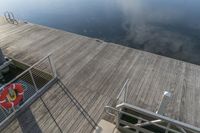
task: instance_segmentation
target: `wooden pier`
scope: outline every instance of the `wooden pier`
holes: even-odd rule
[[[162,95],[165,90],[172,92],[173,96],[166,110],[166,113],[168,117],[190,124],[194,126],[200,127],[200,66],[173,59],[130,48],[115,44],[105,42],[100,40],[79,35],[51,28],[30,23],[20,23],[17,25],[10,24],[0,18],[0,46],[6,55],[31,65],[48,54],[52,52],[54,61],[58,74],[61,79],[92,117],[98,122],[101,118],[103,114],[104,106],[113,104],[126,79],[130,79],[128,102],[145,109],[155,112],[158,108]],[[67,133],[88,133],[92,131],[92,127],[80,113],[58,85],[56,84],[46,92],[42,97],[62,130]],[[47,133],[52,132],[59,132],[58,128],[40,99],[38,99],[24,113],[13,121],[8,127],[4,129],[3,133],[20,133],[43,132]]]

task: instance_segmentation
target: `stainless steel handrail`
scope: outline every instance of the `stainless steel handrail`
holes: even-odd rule
[[[13,13],[11,12],[6,11],[5,13],[4,11],[4,16],[6,19],[8,23],[17,24],[18,24],[18,22],[15,18]]]
[[[189,124],[184,123],[170,118],[162,115],[157,114],[147,110],[137,107],[133,105],[131,105],[127,103],[123,103],[116,106],[118,109],[125,107],[133,110],[140,113],[144,114],[148,116],[153,117],[157,119],[160,119],[173,124],[179,126],[177,127],[182,127],[188,129],[194,130],[198,132],[200,132],[200,128],[198,128]]]
[[[118,108],[111,107],[109,106],[105,106],[105,108],[104,108],[106,113],[112,116],[117,118],[118,119],[119,115],[118,117],[119,114],[124,114],[137,119],[140,120],[144,121],[146,123],[151,124],[166,130],[169,131],[176,133],[184,133],[185,130],[184,129],[188,130],[194,133],[198,133],[200,132],[200,128],[197,128],[191,125],[187,124],[174,120],[171,119],[167,117],[161,116],[157,114],[154,114],[149,111],[144,110],[134,106],[135,107],[134,109],[135,111],[143,114],[143,113],[148,116],[151,117],[152,117],[160,121],[160,120],[164,122],[166,122],[170,124],[172,124],[176,126],[181,130],[179,131],[178,131],[171,129],[167,126],[167,127],[160,125],[157,124],[157,121],[153,122],[155,121],[149,121],[145,119],[140,117],[123,111],[119,109],[119,105]],[[112,113],[109,111],[113,111],[118,113],[116,114]],[[140,126],[136,124],[135,124],[134,126]],[[120,106],[123,107],[125,106]],[[119,120],[116,120],[118,121],[119,121]]]
[[[151,124],[164,129],[171,131],[175,133],[180,133],[182,132],[178,132],[172,129],[168,129],[168,128],[161,125],[159,125],[153,122],[149,121],[147,121],[147,120],[132,114],[130,114],[128,113],[117,109],[109,106],[105,106],[105,111],[107,114],[111,114],[113,113],[108,113],[108,111],[106,109],[112,109],[110,110],[115,111],[119,113],[127,115],[133,118],[137,118],[136,119],[151,123]],[[114,116],[119,117],[117,115]]]

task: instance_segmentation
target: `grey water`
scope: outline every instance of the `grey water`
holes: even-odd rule
[[[18,19],[26,20],[35,23],[44,25],[87,36],[101,39],[110,42],[121,44],[130,47],[173,58],[189,62],[196,64],[200,64],[200,0],[5,0],[7,1],[0,0],[0,15],[3,15],[3,11],[12,11]]]

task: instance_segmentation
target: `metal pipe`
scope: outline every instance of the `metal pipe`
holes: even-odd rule
[[[200,132],[200,128],[198,128],[188,124],[175,120],[169,118],[165,116],[163,116],[159,114],[154,113],[144,109],[142,109],[133,105],[127,104],[128,103],[123,103],[118,105],[117,104],[117,108],[121,108],[126,107],[128,109],[130,109],[145,115],[152,117],[156,119],[160,119],[175,125],[181,127],[191,130],[195,130],[195,131]],[[194,131],[190,131],[192,132]]]
[[[125,112],[109,106],[105,106],[105,111],[106,113],[111,114],[110,113],[110,112],[108,113],[108,108],[110,111],[110,109],[119,113],[119,112],[121,113],[137,119],[140,120],[144,121],[156,126],[172,132],[177,133],[181,133],[181,132],[171,129],[167,127],[161,126],[163,125],[159,125],[155,123],[154,123],[151,121],[149,121],[145,119],[129,113]],[[182,128],[187,128],[185,129],[192,131],[190,132],[196,133],[200,131],[200,129],[199,129],[195,127],[189,126],[185,127],[186,125],[184,123],[180,124],[182,122],[178,122],[180,123],[178,124],[173,121],[165,121],[171,124],[173,124],[178,127],[179,127],[179,130],[181,126],[181,129],[183,125],[184,127]],[[113,114],[111,113],[113,115],[111,116],[115,115],[117,117],[115,114]],[[149,116],[151,115],[146,115]],[[141,111],[140,113],[142,113]]]
[[[57,72],[53,61],[51,56],[48,56],[48,58],[51,68],[52,72],[55,78],[56,76],[57,78]]]
[[[30,68],[29,73],[31,78],[36,91],[37,93],[38,89],[38,88],[33,77],[31,69]]]

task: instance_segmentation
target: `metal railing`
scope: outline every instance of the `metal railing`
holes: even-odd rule
[[[155,129],[156,128],[162,130],[162,132],[167,133],[198,133],[200,132],[200,128],[195,127],[191,125],[183,123],[155,113],[148,111],[132,105],[126,103],[122,103],[115,108],[108,106],[105,107],[105,112],[110,115],[114,117],[115,117],[116,121],[117,125],[116,123],[117,128],[121,129],[125,131],[139,132],[150,133],[155,132],[150,130],[151,127]],[[126,116],[127,119],[127,116],[129,120],[124,119],[123,116]],[[135,120],[135,122],[132,122],[128,121],[131,120]],[[128,112],[125,110],[123,109],[127,109],[130,111]],[[130,112],[131,110],[131,114]]]
[[[3,86],[0,88],[0,92],[7,86],[13,83],[19,83],[24,84],[25,90],[23,102],[21,105],[14,107],[9,110],[5,109],[1,106],[0,107],[0,130],[7,126],[12,120],[17,113],[24,109],[38,98],[40,98],[40,99],[59,129],[61,133],[63,132],[53,115],[45,103],[41,96],[49,87],[55,83],[57,83],[64,92],[71,100],[77,108],[86,119],[93,128],[94,129],[98,127],[98,125],[94,120],[82,106],[64,84],[57,76],[56,70],[53,64],[53,60],[51,58],[51,54],[48,55],[27,69],[8,83]]]
[[[9,122],[8,121],[16,115],[16,113],[21,111],[26,107],[28,106],[44,93],[51,85],[55,83],[56,76],[57,76],[53,62],[51,58],[51,54],[48,55],[40,60],[17,76],[9,82],[1,87],[0,90],[0,92],[7,86],[13,83],[20,83],[23,85],[24,89],[24,93],[23,100],[20,104],[20,105],[13,107],[10,109],[6,109],[1,106],[0,107],[0,127],[3,127],[4,124]]]
[[[5,17],[7,22],[13,24],[18,24],[18,22],[15,18],[14,14],[11,12],[6,11],[5,13],[4,11],[4,17]]]

